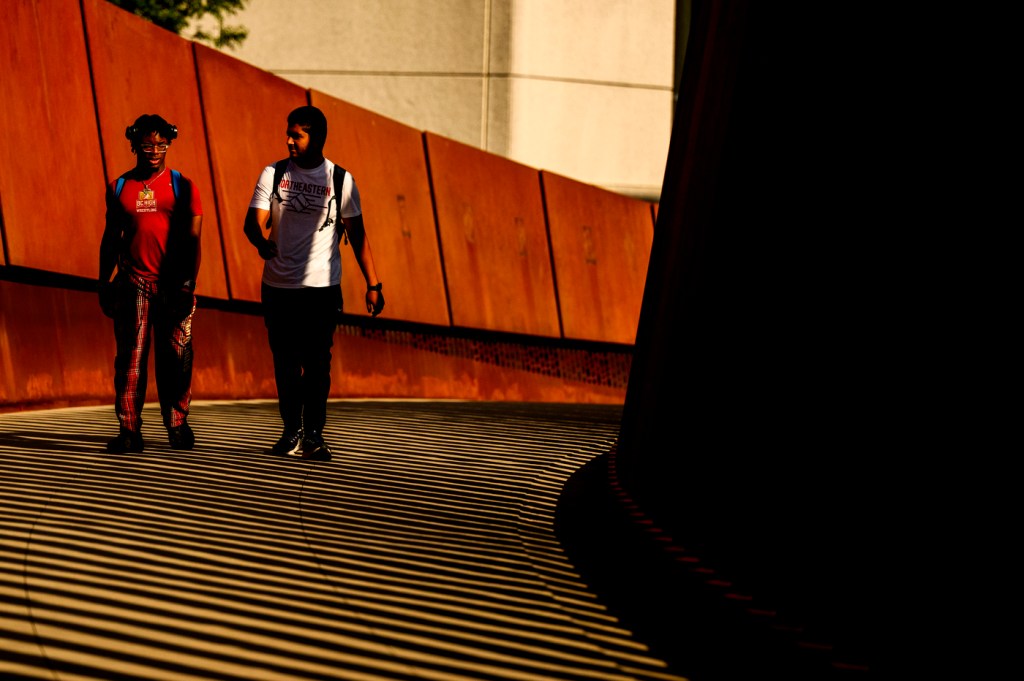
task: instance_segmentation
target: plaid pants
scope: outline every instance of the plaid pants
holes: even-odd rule
[[[154,346],[154,359],[157,389],[163,423],[168,428],[177,427],[186,421],[190,409],[193,356],[192,341],[192,320],[195,310],[195,299],[193,295],[191,309],[183,320],[174,320],[159,299],[153,284],[132,277],[119,283],[117,311],[114,320],[116,351],[114,363],[115,409],[120,426],[138,433],[142,423],[141,413],[146,399],[148,376],[148,359],[151,339]]]

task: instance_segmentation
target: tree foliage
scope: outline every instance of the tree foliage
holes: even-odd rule
[[[113,4],[183,37],[213,45],[218,48],[225,47],[232,49],[241,45],[249,33],[244,26],[230,26],[225,24],[225,18],[243,9],[248,0],[108,0]],[[217,27],[212,31],[197,27],[191,34],[183,34],[190,24],[208,26],[214,22]]]

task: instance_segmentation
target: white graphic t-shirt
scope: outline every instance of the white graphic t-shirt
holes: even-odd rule
[[[280,201],[271,202],[275,165],[271,164],[264,168],[255,188],[249,207],[271,211],[272,226],[268,238],[277,243],[279,255],[265,262],[262,280],[267,285],[282,288],[321,287],[339,285],[341,273],[337,204],[333,195],[335,163],[326,159],[319,167],[306,170],[289,161],[279,186]],[[361,215],[359,193],[351,174],[346,173],[342,188],[341,215],[348,218]]]

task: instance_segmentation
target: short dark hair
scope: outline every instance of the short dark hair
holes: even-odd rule
[[[326,142],[327,134],[327,120],[325,115],[319,108],[312,106],[302,106],[290,112],[287,118],[287,122],[289,126],[298,125],[306,129],[314,143],[321,146]]]
[[[125,135],[128,140],[132,143],[133,149],[143,137],[150,133],[155,132],[166,138],[168,141],[173,141],[178,135],[177,127],[171,124],[159,115],[153,114],[145,114],[138,117],[134,123],[126,128]]]

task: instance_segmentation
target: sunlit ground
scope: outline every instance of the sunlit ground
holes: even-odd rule
[[[574,471],[615,444],[621,416],[621,406],[445,402],[331,401],[326,436],[335,453],[331,462],[311,463],[263,454],[281,431],[275,401],[194,403],[190,420],[198,438],[191,452],[170,451],[156,408],[147,406],[143,431],[148,446],[143,454],[109,455],[103,445],[117,430],[112,406],[0,414],[0,677],[7,679],[533,679],[678,679],[605,609],[568,562],[554,534],[554,509],[563,484]]]

